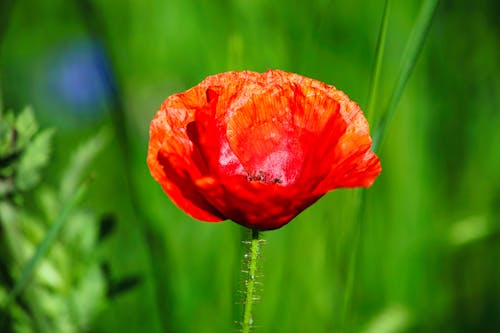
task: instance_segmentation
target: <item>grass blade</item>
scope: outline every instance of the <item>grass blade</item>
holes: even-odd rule
[[[390,0],[386,0],[384,6],[382,20],[377,41],[376,52],[376,56],[372,73],[370,85],[370,89],[368,99],[366,111],[365,113],[369,123],[373,122],[373,114],[376,103],[378,92],[378,87],[380,79],[380,75],[385,47],[386,35],[388,23],[388,19],[390,10]]]
[[[387,108],[383,116],[380,121],[374,134],[372,150],[376,151],[380,147],[388,125],[390,121],[394,117],[395,111],[404,89],[418,58],[428,32],[436,9],[438,4],[439,0],[426,0],[422,5],[418,18],[414,26],[402,57],[402,61],[400,71]]]
[[[426,0],[423,4],[416,22],[406,46],[403,56],[399,75],[388,106],[374,134],[373,149],[375,151],[379,147],[388,123],[393,117],[404,88],[415,65],[425,40],[436,8],[439,0]],[[363,220],[366,208],[366,189],[362,189],[356,222],[357,225],[354,236],[354,248],[349,259],[346,287],[342,306],[341,321],[341,327],[345,329],[353,292],[357,261],[362,231],[361,225]],[[373,121],[373,116],[380,78],[381,67],[385,46],[389,13],[390,11],[390,0],[386,0],[376,48],[376,57],[371,79],[366,115],[369,122]]]

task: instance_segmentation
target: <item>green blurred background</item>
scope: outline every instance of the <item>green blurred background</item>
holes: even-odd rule
[[[56,128],[51,164],[44,172],[44,182],[58,184],[72,154],[88,139],[103,132],[108,138],[103,150],[88,169],[95,176],[80,207],[114,223],[112,235],[99,244],[98,260],[105,262],[110,280],[126,277],[121,286],[124,291],[106,299],[79,327],[59,328],[60,332],[233,332],[239,309],[233,305],[239,285],[242,228],[231,222],[212,224],[194,221],[173,205],[150,176],[145,162],[149,122],[165,97],[193,86],[208,75],[229,70],[265,71],[270,68],[299,73],[337,86],[365,109],[384,1],[291,1],[235,0],[21,1],[3,0],[0,5],[0,82],[4,108],[18,111],[31,104],[42,127]],[[500,332],[500,1],[446,0],[439,5],[424,48],[379,153],[384,172],[366,193],[366,207],[361,222],[357,219],[361,190],[338,190],[330,193],[282,229],[264,233],[262,299],[256,306],[257,332]],[[394,2],[390,16],[380,92],[375,111],[375,121],[382,114],[395,81],[404,47],[420,8],[420,0]],[[80,294],[92,304],[93,293]]]

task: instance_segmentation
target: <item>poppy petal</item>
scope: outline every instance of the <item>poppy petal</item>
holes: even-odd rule
[[[190,114],[182,98],[172,98],[163,104],[150,125],[150,142],[147,161],[152,175],[162,186],[164,190],[176,204],[193,217],[201,220],[213,222],[221,221],[226,219],[211,206],[207,202],[203,196],[197,191],[197,187],[193,184],[193,180],[201,177],[204,166],[197,150],[192,144],[188,134],[188,129],[193,117]],[[194,158],[198,163],[193,163]]]

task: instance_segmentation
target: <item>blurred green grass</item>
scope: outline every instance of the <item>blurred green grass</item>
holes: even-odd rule
[[[44,125],[57,127],[55,164],[46,177],[58,180],[65,157],[82,141],[103,127],[112,128],[113,102],[95,105],[102,113],[74,113],[47,93],[45,74],[53,56],[78,42],[89,41],[89,31],[100,31],[117,76],[126,117],[129,145],[118,136],[94,165],[96,179],[84,204],[98,213],[111,213],[118,219],[117,235],[107,244],[104,255],[111,261],[112,275],[140,274],[144,280],[140,287],[115,299],[95,322],[95,332],[230,332],[237,316],[233,302],[238,283],[240,227],[228,222],[213,224],[195,222],[175,208],[150,176],[145,163],[149,122],[165,97],[193,86],[208,75],[231,69],[265,70],[272,67],[295,72],[333,84],[365,107],[383,1],[346,2],[322,1],[126,1],[55,1],[47,2],[23,1],[12,6],[0,50],[4,105],[16,109],[32,103]],[[365,217],[361,226],[356,225],[359,190],[341,190],[330,193],[284,228],[265,233],[263,290],[256,309],[258,332],[496,332],[500,327],[499,217],[500,195],[500,128],[499,2],[480,0],[473,6],[463,0],[441,2],[427,41],[380,152],[384,172],[367,192]],[[417,15],[420,1],[394,2],[389,20],[387,45],[375,118],[379,117],[390,95],[406,40]],[[360,226],[359,250],[351,301],[343,319],[343,304],[355,232]],[[81,12],[87,2],[96,8],[92,15]],[[123,160],[122,148],[126,149],[130,158]]]

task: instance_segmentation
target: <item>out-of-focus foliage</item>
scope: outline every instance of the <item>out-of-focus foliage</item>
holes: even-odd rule
[[[45,130],[38,134],[38,125],[31,109],[25,108],[16,118],[12,112],[1,115],[0,124],[0,194],[3,198],[15,196],[17,192],[24,192],[32,189],[40,179],[40,171],[48,163],[51,139],[53,132],[52,130]]]
[[[377,36],[384,0],[340,2],[319,0],[303,1],[193,1],[28,1],[0,1],[0,51],[0,85],[5,105],[17,109],[32,103],[42,124],[58,128],[54,135],[54,159],[44,173],[51,184],[60,184],[69,172],[66,161],[82,138],[93,136],[102,126],[113,127],[115,136],[91,164],[96,176],[84,202],[98,216],[109,213],[118,221],[113,237],[93,248],[110,264],[109,276],[133,276],[139,271],[142,283],[130,292],[105,301],[106,305],[88,328],[104,332],[231,332],[238,310],[232,305],[238,285],[240,228],[230,222],[211,224],[192,221],[173,205],[150,176],[145,163],[149,122],[166,96],[189,88],[210,74],[233,69],[263,70],[277,68],[309,76],[337,86],[365,108]],[[380,150],[383,173],[366,195],[366,212],[358,225],[359,190],[338,190],[326,196],[284,228],[265,234],[262,301],[256,305],[258,332],[498,332],[500,328],[500,241],[500,152],[500,85],[499,2],[495,0],[479,0],[472,4],[464,0],[441,0],[426,43]],[[405,44],[422,1],[392,1],[380,89],[372,119],[379,119],[392,90]],[[23,208],[31,219],[41,219],[35,193],[29,190],[13,202],[30,204]],[[98,313],[98,295],[84,291],[77,298]],[[18,180],[26,186],[37,182],[40,167],[33,168],[31,176]],[[115,280],[113,290],[127,289],[136,279]],[[95,216],[92,223],[83,223],[81,234],[95,234]],[[60,251],[70,257],[71,245]],[[2,280],[4,296],[9,286]],[[0,185],[3,194],[11,185]],[[354,265],[354,278],[348,278]]]
[[[103,134],[94,137],[75,151],[58,188],[41,183],[42,174],[49,163],[53,130],[39,131],[32,109],[27,108],[16,116],[11,111],[1,117],[0,181],[4,184],[0,204],[0,328],[2,332],[79,332],[86,331],[106,304],[113,287],[102,268],[104,262],[99,254],[100,243],[105,237],[98,219],[89,210],[73,209],[67,214],[59,216],[80,187],[89,166],[103,148],[105,142]],[[51,232],[58,232],[57,238],[50,245],[47,254],[40,252],[47,237]],[[65,223],[61,230],[54,229],[58,223]],[[26,285],[22,285],[25,275],[30,282]]]

